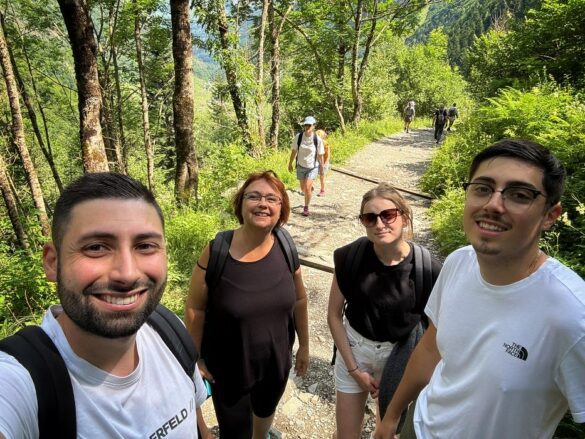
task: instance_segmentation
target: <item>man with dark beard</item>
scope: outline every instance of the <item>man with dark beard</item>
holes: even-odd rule
[[[542,233],[551,228],[562,212],[560,201],[564,189],[565,171],[558,159],[542,146],[528,140],[504,139],[482,150],[472,161],[468,182],[464,183],[465,197],[463,225],[470,246],[461,248],[449,255],[435,284],[425,310],[429,318],[429,327],[411,356],[405,372],[380,425],[375,432],[374,439],[394,439],[401,414],[413,399],[400,435],[401,439],[419,438],[486,439],[507,438],[544,439],[553,437],[557,426],[569,408],[576,423],[585,423],[585,282],[574,272],[538,247]]]
[[[151,192],[138,182],[128,177],[110,173],[97,173],[85,175],[68,186],[57,201],[52,226],[52,242],[44,246],[43,265],[48,280],[56,281],[60,305],[51,306],[45,315],[41,327],[55,345],[69,372],[74,394],[78,437],[122,438],[155,437],[197,438],[196,414],[207,393],[197,367],[191,379],[157,332],[145,323],[159,302],[166,284],[167,262],[163,215]],[[0,351],[0,438],[38,438],[40,416],[35,387],[27,369],[13,357]]]

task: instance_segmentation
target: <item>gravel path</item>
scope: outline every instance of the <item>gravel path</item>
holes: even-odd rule
[[[302,378],[292,376],[277,411],[274,424],[285,439],[300,438],[331,438],[335,430],[335,393],[332,367],[330,363],[333,343],[326,321],[327,303],[332,277],[329,273],[303,266],[303,275],[309,300],[309,314],[311,365],[306,376]],[[293,211],[287,227],[294,238],[301,257],[329,266],[333,265],[332,254],[333,250],[365,234],[357,219],[362,195],[376,184],[330,170],[326,182],[326,193],[324,197],[313,196],[309,217],[302,217],[303,198],[298,188],[289,191]],[[430,161],[434,145],[432,130],[421,129],[384,138],[365,147],[346,162],[342,168],[363,176],[378,180],[385,180],[398,187],[418,191],[418,180]],[[413,209],[414,225],[414,240],[432,249],[433,245],[425,212],[431,201],[411,195],[405,194]],[[217,425],[210,399],[204,406],[205,418],[210,426]],[[369,409],[362,438],[369,438],[373,428],[373,413]],[[319,183],[315,181],[315,195],[319,189]]]

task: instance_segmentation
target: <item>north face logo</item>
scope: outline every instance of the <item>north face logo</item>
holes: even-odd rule
[[[524,361],[526,361],[528,357],[528,353],[526,348],[518,344],[514,343],[510,344],[504,342],[503,346],[506,352],[507,353],[511,355]]]

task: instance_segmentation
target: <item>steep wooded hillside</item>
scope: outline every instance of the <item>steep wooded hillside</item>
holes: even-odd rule
[[[449,38],[448,53],[451,64],[463,66],[465,50],[472,45],[475,37],[481,35],[492,27],[500,24],[508,18],[523,18],[528,10],[539,5],[542,0],[455,0],[451,2],[443,2],[435,3],[430,6],[425,20],[410,40],[414,42],[424,41],[432,30],[442,27]]]

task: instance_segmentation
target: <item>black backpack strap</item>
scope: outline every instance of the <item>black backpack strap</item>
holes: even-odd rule
[[[76,416],[74,396],[71,381],[67,367],[59,352],[49,336],[39,326],[27,326],[12,336],[0,341],[0,349],[16,358],[28,371],[34,383],[38,402],[38,425],[40,438],[61,438],[76,439]]]
[[[433,285],[433,267],[431,254],[427,248],[414,243],[412,243],[413,247],[414,255],[415,285],[415,302],[418,309],[422,306],[421,302],[424,297],[428,297],[428,295],[432,289]],[[429,323],[423,318],[423,327],[425,330]]]
[[[356,279],[359,267],[364,255],[365,250],[369,241],[367,237],[361,237],[352,243],[346,259],[344,262],[344,267],[345,273],[348,273],[349,275],[348,279],[352,280]]]
[[[192,379],[198,358],[198,354],[192,339],[183,323],[179,317],[160,303],[149,317],[147,322],[159,335],[169,349],[177,359],[183,368],[186,374]]]
[[[287,230],[281,227],[275,227],[273,231],[284,254],[290,271],[294,274],[299,267],[300,267],[300,263],[297,249],[295,244],[291,236]]]
[[[418,300],[422,297],[424,277],[423,272],[423,256],[422,247],[417,244],[413,243],[414,260],[415,280],[415,299],[418,304]]]
[[[295,166],[298,167],[298,159],[299,155],[300,147],[302,140],[302,136],[303,132],[302,131],[298,133],[297,138],[297,153],[295,159]]]
[[[431,255],[429,251],[426,247],[420,246],[422,253],[423,282],[423,288],[424,286],[423,292],[427,293],[426,292],[431,290],[433,286],[433,279],[432,264]]]
[[[315,131],[313,137],[313,141],[315,149],[315,168],[318,164],[318,145],[319,143],[318,136]]]
[[[357,240],[350,244],[350,248],[348,251],[347,256],[343,263],[344,269],[344,273],[348,273],[348,279],[353,281],[357,279],[357,275],[359,267],[364,255],[367,245],[369,241],[367,237],[359,237]],[[335,364],[337,349],[336,345],[334,343],[331,365]],[[342,312],[342,316],[344,315],[347,306],[347,302],[346,300]]]
[[[210,242],[210,254],[205,277],[205,281],[209,291],[212,291],[217,285],[220,279],[229,253],[229,249],[233,236],[233,230],[217,232],[215,239]]]

